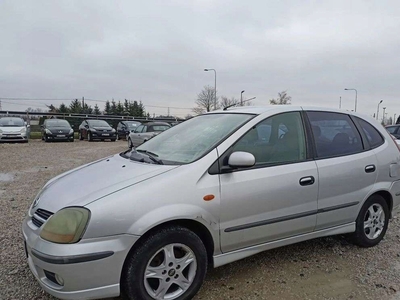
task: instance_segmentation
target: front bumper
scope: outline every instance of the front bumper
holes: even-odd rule
[[[49,242],[44,240],[39,237],[40,231],[32,222],[29,216],[23,221],[22,231],[26,246],[26,251],[28,263],[32,272],[44,290],[55,297],[62,299],[93,299],[113,297],[120,295],[120,278],[124,261],[133,244],[134,244],[140,236],[129,235],[125,234],[91,239],[83,239],[79,242],[75,244],[58,244]],[[60,277],[62,281],[60,284]]]
[[[0,137],[0,142],[26,142],[28,141],[28,137],[26,134],[22,134],[18,133],[19,134],[1,134]]]
[[[104,132],[99,131],[95,132],[92,132],[92,139],[116,139],[116,132]]]
[[[53,141],[60,140],[73,140],[74,138],[74,133],[70,134],[60,133],[54,133],[50,134],[46,133],[46,136],[48,140],[55,140]]]

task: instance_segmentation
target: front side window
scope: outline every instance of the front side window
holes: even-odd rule
[[[390,134],[394,134],[396,132],[396,128],[398,128],[394,126],[392,127],[386,127],[386,129]]]
[[[383,144],[384,142],[383,138],[382,137],[376,128],[375,128],[369,123],[364,120],[357,117],[356,118],[357,120],[364,132],[368,140],[369,144],[371,148],[375,148]]]
[[[363,151],[363,146],[361,141],[361,137],[354,124],[348,115],[344,114],[329,112],[320,112],[315,111],[311,112],[307,112],[311,125],[318,158],[322,158],[354,154]]]
[[[143,129],[143,127],[145,126],[141,125],[137,127],[134,132],[137,133],[141,133]]]
[[[266,119],[254,127],[243,136],[238,141],[232,148],[232,152],[239,151],[249,152],[255,156],[256,161],[256,165],[285,163],[302,161],[306,159],[306,149],[305,136],[301,116],[299,112],[289,112],[276,115]]]

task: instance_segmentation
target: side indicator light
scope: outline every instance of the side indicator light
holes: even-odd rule
[[[204,201],[210,201],[214,199],[216,197],[214,195],[210,194],[209,195],[205,195],[203,198]]]

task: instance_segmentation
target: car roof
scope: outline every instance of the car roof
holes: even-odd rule
[[[147,123],[146,123],[141,124],[147,126],[158,125],[166,125],[170,126],[170,124],[165,122],[149,122]]]

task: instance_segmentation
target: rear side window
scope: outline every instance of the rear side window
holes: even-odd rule
[[[338,156],[349,155],[363,151],[363,147],[360,134],[351,119],[347,114],[334,113],[330,112],[307,112],[311,125],[318,158],[324,158]]]
[[[369,144],[371,148],[375,148],[383,144],[384,140],[378,130],[369,123],[362,119],[355,117],[362,128],[368,140]]]

